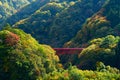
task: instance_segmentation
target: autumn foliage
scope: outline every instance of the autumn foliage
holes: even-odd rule
[[[5,43],[10,46],[16,45],[18,42],[20,38],[19,37],[19,36],[11,32],[10,33],[6,35]]]

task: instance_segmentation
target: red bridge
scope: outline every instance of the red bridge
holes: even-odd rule
[[[57,55],[66,54],[78,54],[85,48],[54,48],[54,50],[55,50]]]

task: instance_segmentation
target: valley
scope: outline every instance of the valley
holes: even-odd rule
[[[120,0],[1,0],[0,3],[0,80],[58,80],[120,80],[120,22]]]

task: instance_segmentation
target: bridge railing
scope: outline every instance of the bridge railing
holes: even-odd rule
[[[68,54],[78,54],[85,48],[54,48],[54,50],[55,50],[57,55]]]

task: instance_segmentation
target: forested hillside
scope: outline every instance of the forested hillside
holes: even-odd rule
[[[62,47],[64,43],[68,41],[73,37],[74,37],[78,30],[81,29],[81,25],[84,23],[87,18],[91,16],[101,8],[105,1],[103,0],[95,0],[97,1],[91,0],[80,0],[82,1],[76,0],[63,0],[65,1],[60,1],[54,2],[56,1],[50,1],[52,2],[48,3],[35,12],[34,14],[29,17],[22,20],[21,20],[14,25],[16,27],[18,27],[28,33],[32,34],[36,39],[42,43],[48,44],[54,47]],[[10,19],[9,21],[11,21]]]
[[[120,71],[116,68],[115,68],[108,66],[110,65],[106,66],[101,62],[97,62],[96,64],[96,68],[94,71],[90,70],[81,70],[76,67],[69,64],[67,68],[65,70],[61,63],[59,63],[59,59],[57,55],[55,55],[55,51],[50,47],[46,45],[38,44],[38,42],[33,38],[32,38],[30,34],[27,34],[21,30],[11,28],[8,26],[1,31],[0,32],[0,79],[5,80],[46,80],[71,80],[71,79],[75,80],[90,79],[95,79],[108,80],[112,79],[115,80],[119,80],[120,78]],[[117,40],[115,41],[117,42],[113,42],[113,44],[109,44],[105,46],[103,45],[101,48],[103,47],[110,46],[109,48],[112,48],[116,46],[116,43],[118,43],[120,38],[116,38],[111,36],[112,37],[105,37],[111,39],[111,38],[115,39],[111,41]],[[85,58],[89,56],[88,55],[85,54],[86,50],[91,50],[87,48],[82,52],[84,59],[83,62],[88,60]],[[109,54],[107,59],[106,57],[105,60],[109,59],[109,58],[113,57],[112,61],[114,59],[114,55],[113,54]],[[120,46],[118,46],[116,51],[119,52],[120,48]],[[104,51],[108,53],[111,51],[107,49],[107,50]],[[90,57],[89,55],[90,61],[92,56],[96,57],[93,55],[91,56]],[[106,39],[103,38],[103,44]],[[94,52],[94,50],[96,48],[92,48]],[[97,40],[93,42],[97,42]],[[116,53],[116,57],[118,57],[117,55]],[[90,68],[92,67],[86,66]],[[95,63],[94,65],[91,66],[95,66]],[[94,45],[93,43],[92,47]],[[115,46],[112,45],[115,44]],[[88,69],[85,67],[84,67],[84,68]],[[105,54],[107,53],[102,53]],[[104,61],[104,59],[102,60]],[[101,40],[102,42],[102,39]],[[97,47],[97,44],[96,45]],[[81,64],[81,61],[80,62]]]
[[[96,65],[95,67],[96,62],[100,61],[104,63],[105,65],[109,65],[113,67],[115,67],[119,69],[120,69],[120,63],[119,65],[120,59],[120,52],[119,54],[120,50],[119,51],[120,47],[119,49],[120,45],[120,37],[117,36],[117,37],[110,35],[108,35],[108,36],[100,38],[94,39],[90,41],[88,47],[84,49],[83,50],[80,54],[66,55],[67,54],[60,56],[60,61],[61,59],[62,64],[64,64],[65,68],[68,64],[68,62],[70,62],[74,65],[78,65],[76,66],[79,67],[81,69],[91,69],[89,70],[93,69],[92,70],[96,69]]]
[[[18,10],[27,5],[36,0],[0,0],[0,23],[4,21],[2,20],[4,20],[8,17],[17,12]]]
[[[31,35],[25,33],[21,30],[8,28],[7,29],[0,31],[0,79],[5,80],[38,80],[38,79],[40,80],[47,75],[47,74],[57,70],[57,65],[59,60],[58,56],[55,55],[55,51],[50,47],[46,45],[44,45],[38,44],[38,43],[35,39],[31,37]]]
[[[120,80],[120,0],[0,0],[0,80]],[[65,51],[58,54],[56,49]],[[66,46],[68,48],[62,48]],[[75,51],[79,49],[79,52]]]
[[[103,8],[91,17],[87,19],[85,23],[83,24],[82,28],[72,40],[65,44],[66,47],[79,47],[86,46],[86,43],[95,38],[104,37],[108,35],[120,36],[120,6],[119,8],[120,4],[119,0],[108,0],[104,6]]]
[[[3,25],[6,23],[8,23],[12,25],[19,21],[19,20],[29,17],[31,15],[37,10],[41,7],[43,6],[51,0],[35,0],[35,1],[28,5],[22,8],[18,11],[16,11],[18,12],[14,14],[8,18],[4,21]]]

